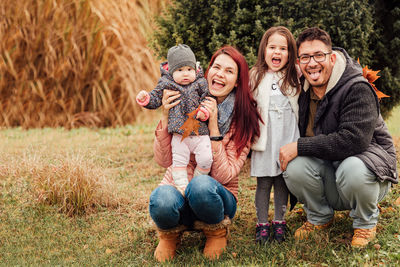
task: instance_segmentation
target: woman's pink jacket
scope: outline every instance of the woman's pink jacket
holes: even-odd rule
[[[234,130],[235,130],[233,125],[224,137],[222,141],[211,141],[213,160],[210,175],[212,177],[220,183],[237,198],[238,190],[238,175],[245,162],[250,149],[250,140],[242,151],[239,157],[237,156],[235,143],[230,138]],[[168,133],[167,128],[162,126],[161,121],[155,130],[154,155],[156,162],[161,166],[168,169],[167,170],[164,177],[160,184],[161,185],[174,185],[171,172],[172,166],[172,154],[171,143],[172,135]],[[192,154],[187,170],[188,172],[189,182],[192,178],[194,169],[196,165],[194,155]]]

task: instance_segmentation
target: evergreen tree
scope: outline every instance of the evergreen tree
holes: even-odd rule
[[[389,114],[391,109],[400,102],[400,58],[399,54],[400,50],[400,0],[389,1],[385,0],[376,0],[375,3],[374,15],[376,19],[374,39],[369,50],[373,51],[373,60],[372,67],[376,70],[382,70],[379,74],[382,77],[375,82],[378,89],[391,97],[389,98],[384,98],[381,102],[381,108],[383,115]]]
[[[189,45],[195,54],[197,60],[203,63],[203,67],[207,64],[210,57],[214,51],[208,49],[210,43],[211,43],[213,34],[212,25],[210,19],[213,14],[212,4],[219,1],[199,0],[194,1],[186,0],[184,1],[178,0],[173,1],[164,14],[156,19],[159,29],[154,34],[152,41],[152,46],[157,52],[159,58],[166,58],[168,49],[172,46],[182,43]]]
[[[270,1],[255,0],[257,1],[238,0],[235,15],[232,20],[232,30],[235,34],[236,38],[232,38],[228,43],[238,47],[243,52],[247,59],[250,66],[254,64],[256,60],[258,52],[259,43],[266,29],[273,25],[277,24],[277,17],[272,15],[271,11],[264,7],[271,6]]]
[[[211,41],[208,46],[209,50],[213,52],[214,51],[223,45],[226,44],[229,39],[236,39],[232,35],[231,26],[231,20],[234,16],[234,12],[236,8],[236,0],[223,0],[219,1],[212,1],[211,8],[213,11],[211,16],[209,19],[211,26],[212,32]],[[225,12],[220,12],[222,10]]]
[[[153,46],[160,57],[164,57],[169,47],[178,43],[185,43],[191,46],[202,66],[206,67],[213,52],[223,45],[228,44],[235,46],[245,55],[250,67],[254,64],[257,56],[259,43],[264,32],[271,26],[283,25],[289,28],[295,37],[303,30],[308,27],[317,26],[325,30],[331,35],[333,45],[345,48],[352,58],[359,58],[362,65],[367,65],[374,70],[381,70],[381,79],[376,80],[376,84],[381,91],[392,97],[382,100],[382,108],[384,116],[394,106],[400,102],[399,70],[400,32],[400,12],[399,1],[371,0],[367,2],[363,0],[268,0],[173,0],[165,15],[157,20],[159,27],[153,38]]]

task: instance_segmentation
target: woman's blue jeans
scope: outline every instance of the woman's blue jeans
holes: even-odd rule
[[[195,220],[199,220],[208,224],[215,224],[221,222],[227,214],[232,219],[235,214],[237,206],[236,200],[232,193],[223,187],[218,181],[207,175],[201,175],[193,178],[188,185],[185,191],[185,197],[181,195],[175,187],[170,185],[162,185],[156,188],[151,194],[149,207],[150,215],[157,227],[164,230],[171,229],[179,225],[185,225],[191,228]]]

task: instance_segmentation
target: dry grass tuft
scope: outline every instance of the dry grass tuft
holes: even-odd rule
[[[20,126],[25,128],[54,126],[78,127],[83,125],[90,126],[115,126],[134,122],[140,110],[133,98],[140,89],[152,89],[159,75],[158,64],[147,47],[146,35],[151,29],[150,19],[155,12],[160,12],[163,1],[97,0],[3,0],[0,3],[0,125],[5,127]]]
[[[44,165],[33,165],[30,171],[30,175],[33,183],[33,190],[39,202],[60,206],[59,211],[69,215],[77,215],[90,212],[92,208],[100,206],[109,207],[114,207],[118,206],[118,202],[113,192],[114,187],[112,183],[107,180],[101,169],[89,161],[83,159],[82,157],[76,156],[77,157],[68,158],[54,164]]]
[[[24,155],[15,157],[11,159],[9,157],[5,165],[0,170],[0,178],[10,177],[12,179],[29,181],[30,187],[30,192],[34,200],[45,204],[54,205],[59,207],[59,211],[70,216],[90,213],[96,208],[101,207],[118,208],[121,202],[127,202],[121,197],[117,196],[116,184],[108,178],[104,169],[100,166],[78,154],[74,155],[61,155],[54,157],[50,160],[44,156],[28,150]]]

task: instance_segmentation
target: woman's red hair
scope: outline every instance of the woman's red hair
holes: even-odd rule
[[[231,57],[237,65],[238,71],[236,94],[233,114],[232,123],[235,127],[235,130],[232,136],[232,139],[236,145],[237,156],[238,157],[247,144],[249,140],[253,143],[254,139],[260,135],[259,122],[257,121],[262,119],[257,109],[257,103],[250,92],[249,79],[249,70],[248,65],[243,55],[235,48],[231,46],[224,46],[216,51],[213,55],[205,74],[206,78],[210,68],[213,64],[216,58],[221,54],[225,54]]]

